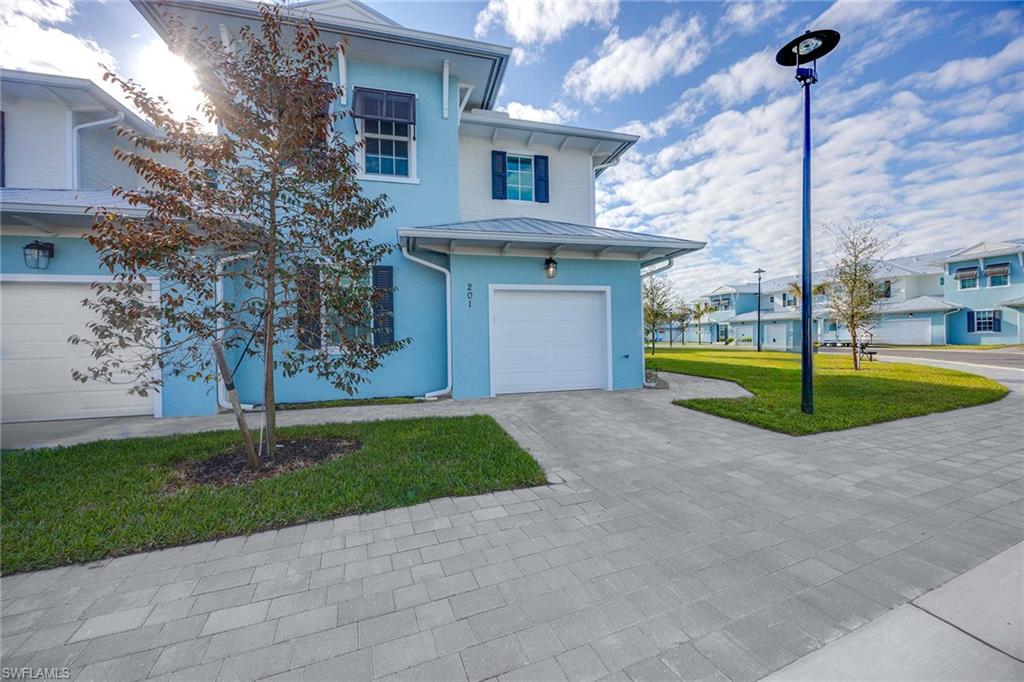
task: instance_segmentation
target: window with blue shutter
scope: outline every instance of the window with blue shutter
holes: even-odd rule
[[[504,151],[491,151],[491,170],[492,192],[492,199],[502,200],[506,199],[507,193],[507,155]]]
[[[967,332],[972,333],[976,331],[976,327],[975,312],[972,310],[967,310]]]
[[[542,155],[534,155],[534,198],[536,202],[545,203],[549,203],[549,161],[548,156]]]
[[[992,332],[1001,332],[1001,310],[993,310],[992,313]]]
[[[378,294],[374,308],[373,323],[373,342],[375,346],[386,346],[394,343],[394,299],[393,266],[374,266],[371,283]]]

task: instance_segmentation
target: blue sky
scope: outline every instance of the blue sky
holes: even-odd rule
[[[516,49],[498,104],[514,116],[635,132],[644,136],[633,152],[599,180],[599,225],[708,240],[708,249],[681,260],[670,275],[683,295],[691,298],[721,282],[749,279],[748,272],[762,266],[771,278],[794,272],[799,260],[801,94],[789,71],[773,64],[776,48],[806,28],[835,28],[844,35],[839,48],[819,64],[821,83],[814,88],[815,251],[818,264],[827,264],[829,243],[821,228],[825,222],[874,212],[884,217],[901,237],[894,255],[1024,235],[1024,18],[1021,3],[593,2],[369,2],[373,7],[408,27],[508,44]],[[192,96],[179,65],[129,3],[119,1],[17,0],[3,4],[3,65],[96,78],[95,62],[101,59],[186,106]]]

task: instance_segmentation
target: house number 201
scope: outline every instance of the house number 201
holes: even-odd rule
[[[470,308],[472,307],[473,297],[473,290],[472,283],[467,283],[466,293],[467,303],[467,307]]]

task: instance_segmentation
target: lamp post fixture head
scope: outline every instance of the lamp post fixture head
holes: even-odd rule
[[[757,274],[760,279],[760,276],[766,272],[766,271],[760,268],[754,271],[754,274]]]
[[[831,52],[838,44],[840,40],[840,35],[836,30],[824,29],[813,31],[807,31],[802,35],[791,40],[779,50],[776,56],[776,61],[779,65],[789,67],[813,62]]]

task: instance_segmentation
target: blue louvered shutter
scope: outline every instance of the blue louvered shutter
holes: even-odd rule
[[[968,333],[972,333],[976,331],[975,312],[972,310],[967,310],[967,329]]]
[[[505,200],[507,197],[507,156],[506,152],[493,150],[491,154],[492,199]]]
[[[393,266],[374,266],[372,276],[372,284],[378,295],[374,308],[373,325],[373,342],[375,346],[384,346],[394,343],[394,299]]]
[[[536,202],[549,203],[549,160],[548,156],[542,155],[534,155],[534,196]]]
[[[1001,332],[1001,310],[994,310],[993,313],[992,332]]]

